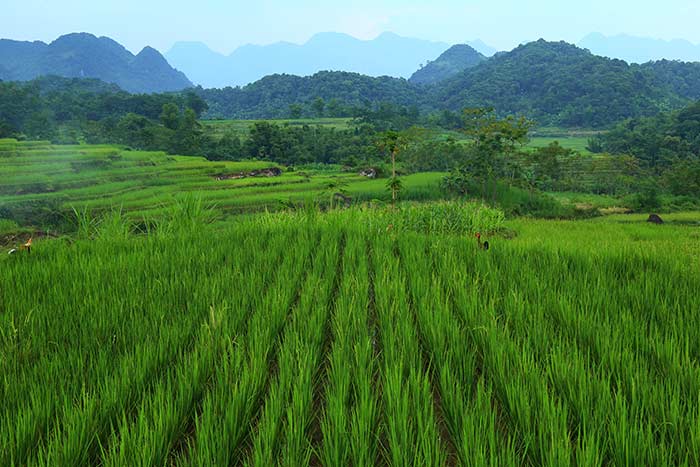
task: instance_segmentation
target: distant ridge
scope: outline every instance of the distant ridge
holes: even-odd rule
[[[689,62],[700,62],[700,44],[694,44],[686,40],[678,39],[668,41],[644,37],[638,37],[624,34],[612,36],[606,36],[600,33],[591,33],[581,40],[578,45],[589,50],[593,53],[598,55],[625,60],[629,63],[643,63],[660,60],[679,60]]]
[[[440,82],[457,74],[486,60],[486,57],[468,45],[464,44],[460,45],[456,45],[447,50],[434,61],[430,62],[412,75],[409,81],[415,84],[432,84]]]
[[[308,41],[302,45],[283,42],[263,46],[247,45],[240,47],[228,56],[211,51],[206,45],[198,42],[178,42],[165,54],[171,64],[182,70],[197,84],[207,87],[243,86],[273,74],[291,74],[301,76],[309,76],[321,71],[342,71],[360,73],[371,77],[386,76],[409,78],[421,64],[440,55],[451,46],[447,43],[408,38],[391,33],[384,33],[372,40],[361,40],[345,34],[328,32],[316,34]]]
[[[117,85],[127,91],[135,93],[148,93],[177,91],[193,86],[184,74],[172,68],[161,54],[151,47],[145,47],[139,54],[134,55],[117,42],[107,37],[99,37],[86,33],[74,33],[62,36],[49,44],[42,42],[28,42],[0,39],[0,79],[7,81],[28,81],[43,75],[53,75],[70,78],[94,78]]]

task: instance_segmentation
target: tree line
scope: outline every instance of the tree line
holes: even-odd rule
[[[608,132],[597,136],[589,141],[589,149],[595,152],[608,152],[633,156],[646,170],[660,179],[663,187],[678,195],[700,196],[700,101],[679,111],[662,113],[654,117],[631,119],[621,122]]]

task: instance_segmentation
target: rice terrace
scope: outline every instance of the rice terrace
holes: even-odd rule
[[[388,0],[362,5],[362,15],[342,5],[271,4],[183,6],[154,0],[158,14],[132,2],[56,2],[36,8],[8,0],[5,35],[48,39],[53,30],[74,30],[73,17],[109,32],[129,26],[119,40],[79,31],[47,41],[0,39],[0,466],[19,466],[699,466],[700,460],[700,46],[689,0],[674,0],[674,7],[632,5],[626,0],[589,5],[571,22],[571,7],[533,2],[496,7],[479,1],[462,10],[445,0],[402,8]],[[601,16],[618,18],[620,27],[662,36],[661,21],[670,24],[686,41],[591,33],[577,42],[569,35],[597,30]],[[447,43],[384,32],[371,39],[364,35],[388,24],[408,34],[461,38]],[[228,56],[182,37],[204,37]],[[564,41],[551,23],[567,24]]]

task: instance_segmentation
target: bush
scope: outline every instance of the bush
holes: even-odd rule
[[[641,184],[640,192],[635,195],[634,200],[634,206],[635,210],[655,210],[661,208],[661,201],[659,197],[659,190],[655,182],[651,180],[648,180]]]

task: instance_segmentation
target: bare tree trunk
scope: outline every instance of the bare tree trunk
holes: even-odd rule
[[[396,178],[396,149],[395,149],[393,150],[392,151],[392,182],[394,182],[395,184]],[[392,184],[392,210],[395,206],[396,198],[396,188],[394,184]]]

